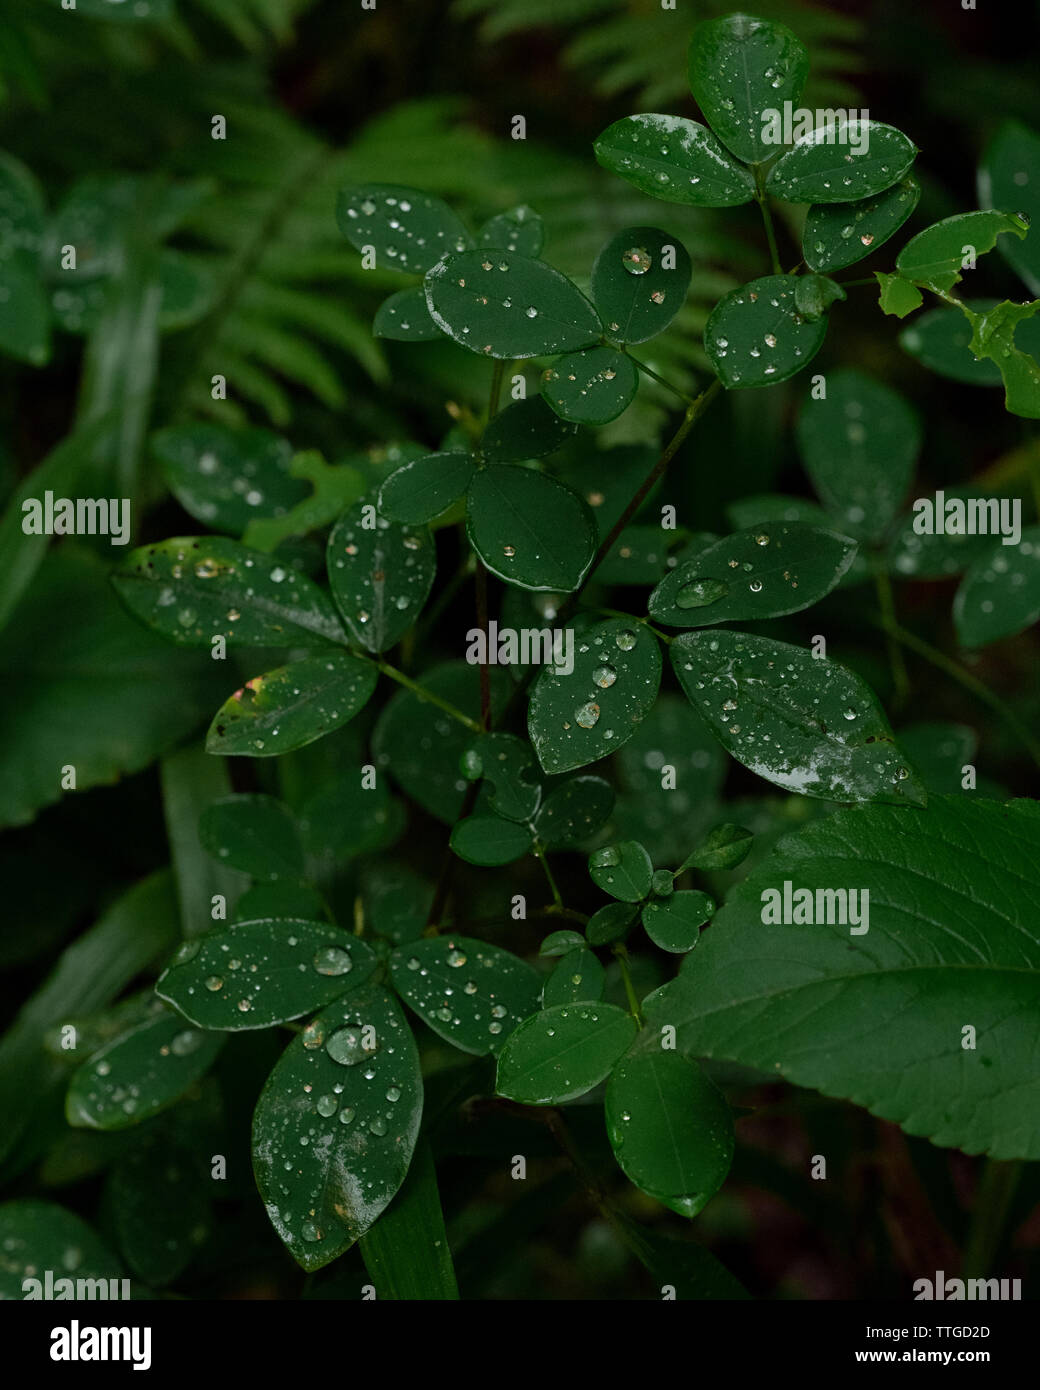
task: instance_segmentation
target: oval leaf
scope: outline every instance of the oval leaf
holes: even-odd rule
[[[366,504],[362,501],[346,511],[335,525],[328,539],[327,564],[333,596],[353,638],[368,650],[379,654],[395,644],[415,622],[432,588],[436,567],[436,554],[432,537],[426,528],[404,526],[377,514],[375,528],[365,526]]]
[[[849,203],[877,196],[903,179],[916,157],[917,149],[908,137],[890,125],[867,120],[825,125],[799,141],[771,167],[766,188],[771,195],[792,203]]]
[[[683,890],[670,894],[667,898],[650,902],[642,909],[642,923],[650,939],[663,950],[675,953],[686,953],[697,945],[701,928],[715,912],[715,903],[707,894],[694,890]]]
[[[554,971],[545,982],[542,1001],[544,1007],[580,1002],[595,1002],[602,997],[605,980],[605,972],[601,963],[592,951],[584,947],[567,952],[559,961]]]
[[[914,210],[920,197],[920,185],[912,175],[908,175],[890,188],[876,195],[848,203],[819,202],[809,208],[802,235],[802,244],[806,263],[813,272],[832,272],[856,263],[880,247],[904,224]]]
[[[567,355],[558,359],[542,376],[543,395],[552,408],[562,419],[575,424],[596,425],[607,423],[625,411],[635,397],[638,387],[638,372],[631,358],[614,348],[602,346]]]
[[[52,1271],[56,1280],[66,1277],[73,1283],[67,1297],[74,1298],[75,1280],[120,1280],[125,1273],[118,1260],[89,1225],[78,1216],[55,1203],[32,1199],[18,1199],[0,1204],[0,1300],[22,1302],[28,1295],[23,1280],[36,1278],[42,1287],[47,1269]]]
[[[643,113],[622,118],[604,130],[594,143],[595,156],[600,165],[622,177],[644,193],[668,202],[703,207],[725,207],[746,203],[755,195],[752,173],[735,161],[706,127],[686,118],[650,113]]]
[[[641,901],[650,892],[653,873],[653,865],[649,854],[643,845],[635,841],[626,841],[606,846],[593,852],[588,858],[589,875],[601,890],[621,902],[634,903]]]
[[[479,230],[477,238],[479,246],[504,250],[513,253],[518,252],[527,257],[537,257],[541,251],[544,240],[544,225],[541,217],[526,205],[520,205],[489,219]]]
[[[593,266],[591,288],[593,301],[609,334],[621,343],[641,343],[657,335],[665,329],[682,307],[689,287],[692,266],[685,248],[675,237],[656,228],[637,226],[619,232],[600,251]]]
[[[547,848],[561,848],[575,845],[587,839],[607,821],[614,806],[614,789],[606,780],[594,776],[577,776],[555,786],[546,797],[535,818],[534,829],[539,841]]]
[[[826,333],[826,318],[808,321],[797,310],[794,278],[786,276],[768,276],[753,281],[725,295],[713,309],[704,330],[704,348],[717,374],[728,389],[769,386],[793,376],[815,356],[822,344]]]
[[[513,403],[490,420],[484,432],[481,447],[485,459],[490,462],[501,463],[519,462],[543,457],[557,451],[576,431],[575,427],[562,420],[541,396],[533,396]]]
[[[972,247],[977,256],[994,249],[999,235],[1010,233],[1020,239],[1025,238],[1029,227],[1029,219],[1013,212],[980,211],[956,215],[945,219],[921,231],[903,247],[896,260],[896,269],[904,277],[940,293],[948,293],[960,280],[966,245]]]
[[[160,430],[150,438],[151,452],[160,460],[166,481],[181,504],[194,518],[215,529],[230,531],[239,536],[253,518],[282,516],[307,496],[306,482],[290,475],[292,451],[288,441],[264,429],[235,430],[211,424],[195,424]]]
[[[474,815],[459,821],[453,829],[450,839],[450,846],[459,857],[474,865],[489,867],[508,864],[522,857],[530,851],[532,844],[531,834],[525,826],[496,815]]]
[[[211,803],[200,816],[198,830],[200,843],[212,857],[227,866],[261,880],[294,879],[301,877],[304,869],[304,858],[295,821],[287,807],[275,798],[260,794],[233,794]]]
[[[415,286],[389,296],[378,308],[373,320],[373,336],[399,341],[422,342],[442,339],[441,331],[431,318],[422,286]]]
[[[474,465],[471,456],[458,451],[429,455],[410,461],[394,472],[383,482],[379,494],[379,512],[391,521],[411,525],[421,525],[438,517],[465,493],[473,473]]]
[[[533,1015],[515,1030],[499,1057],[496,1092],[523,1105],[556,1105],[576,1098],[603,1081],[637,1036],[636,1020],[616,1006],[601,1003],[587,1004],[556,1005]]]
[[[1017,121],[1005,121],[998,129],[984,152],[978,171],[979,202],[982,208],[1013,208],[1026,214],[1034,228],[1040,221],[1040,136]],[[1035,230],[1023,240],[1003,238],[997,246],[1006,261],[1015,269],[1033,295],[1040,296],[1040,239]]]
[[[1006,546],[1000,541],[970,566],[954,598],[953,612],[959,642],[966,647],[980,647],[999,639],[1017,634],[1040,620],[1040,526],[1023,529],[1018,545]]]
[[[374,246],[378,266],[422,274],[448,252],[461,252],[472,245],[472,240],[459,218],[439,197],[406,187],[387,184],[369,184],[340,191],[335,212],[340,230],[355,250]]]
[[[596,523],[586,503],[558,480],[530,469],[498,464],[475,473],[467,495],[467,532],[474,549],[491,572],[521,588],[539,591],[568,592],[578,588],[595,554]]]

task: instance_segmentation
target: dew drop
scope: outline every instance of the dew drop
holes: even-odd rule
[[[676,606],[682,609],[688,609],[710,605],[724,597],[728,592],[728,586],[725,581],[709,578],[697,578],[682,586],[677,593],[675,600]]]

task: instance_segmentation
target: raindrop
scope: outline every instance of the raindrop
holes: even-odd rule
[[[752,592],[757,593],[762,590],[762,582],[758,579],[750,581],[749,587]]]
[[[352,961],[348,952],[339,946],[327,946],[320,949],[313,957],[313,967],[318,974],[326,976],[338,976],[348,973],[352,968]]]
[[[651,267],[652,261],[650,256],[643,247],[631,247],[622,254],[622,263],[626,271],[633,275],[642,275],[648,272]]]
[[[578,709],[575,715],[575,720],[580,727],[588,729],[594,727],[600,716],[600,710],[599,705],[590,701]]]
[[[593,678],[596,684],[602,688],[607,688],[613,685],[617,678],[617,673],[615,669],[608,664],[604,664],[596,669],[593,674]]]
[[[318,1113],[325,1117],[331,1117],[336,1111],[338,1107],[338,1102],[335,1096],[327,1094],[320,1097],[316,1106]]]
[[[616,645],[620,650],[627,651],[631,650],[635,647],[637,638],[635,633],[626,629],[617,634],[615,640]]]
[[[205,984],[206,988],[212,992],[219,991],[223,986],[224,980],[218,976],[211,976],[206,979]]]
[[[185,1030],[174,1037],[170,1045],[171,1050],[175,1056],[186,1056],[196,1051],[203,1041],[203,1034],[195,1030]]]
[[[352,1066],[365,1059],[366,1054],[361,1044],[359,1032],[353,1028],[340,1028],[329,1038],[326,1049],[330,1058],[341,1065]]]

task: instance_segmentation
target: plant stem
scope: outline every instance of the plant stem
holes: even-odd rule
[[[883,619],[870,619],[883,630],[890,633],[900,644],[915,652],[976,696],[1002,717],[1023,744],[1036,764],[1040,768],[1040,745],[1011,709],[981,681],[955,661],[922,639],[893,622],[887,626]]]
[[[489,668],[487,662],[488,650],[488,602],[487,571],[482,561],[478,558],[476,562],[476,618],[478,627],[484,635],[484,658],[479,665],[481,709],[481,726],[486,732],[491,726],[491,701]]]
[[[768,245],[773,274],[778,275],[783,274],[772,216],[764,184],[764,171],[760,165],[755,165],[754,169],[755,187],[755,198],[760,208]]]
[[[496,359],[494,362],[489,399],[488,422],[498,413],[501,388],[506,363],[504,359]]]
[[[896,617],[893,592],[890,577],[880,557],[875,560],[874,571],[875,586],[885,632],[889,663],[893,679],[896,702],[901,705],[909,695],[909,682],[903,652],[891,629],[896,625]]]
[[[674,385],[646,364],[631,355],[626,348],[621,349],[639,370],[662,385],[680,399],[689,404],[693,403],[694,398]]]
[[[535,856],[541,864],[551,891],[555,908],[563,910],[564,904],[557,883],[546,858],[544,846],[536,840],[533,851]]]
[[[629,1010],[641,1029],[645,1026],[645,1020],[642,1014],[639,1002],[634,990],[628,965],[629,958],[627,948],[623,942],[616,942],[612,949],[614,955],[618,962],[629,1006]]]
[[[1003,1241],[1007,1219],[1022,1171],[1022,1161],[1002,1162],[987,1158],[981,1173],[963,1261],[962,1274],[964,1278],[988,1278]]]
[[[433,692],[423,687],[392,665],[382,660],[375,660],[375,664],[380,672],[417,695],[421,699],[434,704],[455,720],[474,733],[482,732],[482,726],[449,702]]]

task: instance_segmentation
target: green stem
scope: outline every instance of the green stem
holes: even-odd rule
[[[613,953],[618,962],[629,1006],[629,1010],[641,1029],[645,1026],[645,1022],[638,999],[635,993],[628,965],[629,958],[627,949],[623,942],[617,942],[612,949]]]
[[[674,637],[661,631],[652,625],[647,618],[602,606],[578,605],[587,611],[599,613],[609,617],[623,618],[627,620],[636,622],[644,626],[660,640],[667,645],[675,641]]]
[[[963,1278],[988,1278],[1003,1241],[1009,1212],[1022,1172],[1022,1161],[1001,1162],[987,1158],[981,1174],[964,1255],[962,1274]]]
[[[437,706],[456,721],[475,733],[483,732],[481,725],[449,702],[416,682],[392,665],[382,660],[373,660],[379,671],[415,694],[421,699]]]
[[[902,645],[913,651],[942,671],[1000,715],[1021,741],[1036,764],[1040,768],[1040,745],[1011,709],[981,681],[956,662],[922,639],[895,623],[888,625],[881,619],[870,619],[878,626],[889,633]]]
[[[663,386],[677,397],[687,403],[692,405],[694,398],[674,385],[646,364],[633,356],[626,348],[621,348],[639,370]]]
[[[890,578],[882,558],[875,559],[874,576],[876,590],[885,632],[889,663],[893,679],[896,703],[903,704],[909,693],[909,682],[903,652],[891,629],[897,625],[893,592]]]
[[[765,182],[764,171],[760,165],[755,165],[754,169],[755,187],[755,198],[760,208],[768,245],[773,274],[778,275],[783,274],[772,216],[764,184]]]
[[[541,864],[553,897],[554,906],[558,909],[563,909],[563,901],[557,884],[546,857],[544,847],[539,841],[535,841],[533,852]]]

